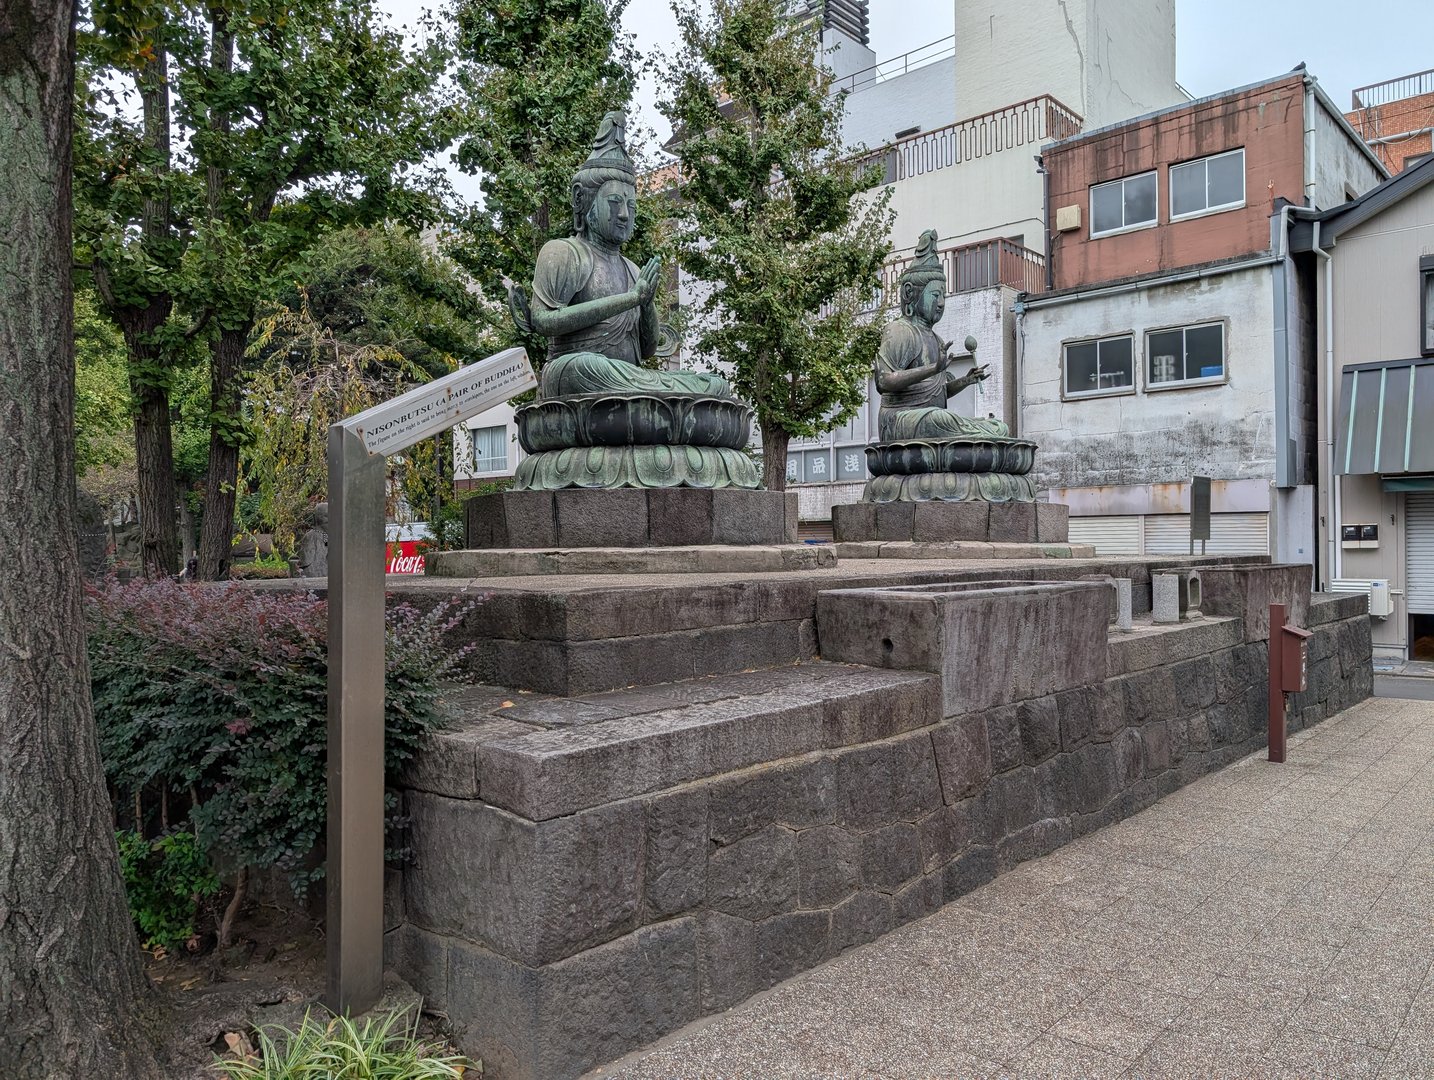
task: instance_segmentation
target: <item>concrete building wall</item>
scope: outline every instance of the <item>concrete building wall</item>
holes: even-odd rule
[[[952,92],[955,75],[954,57],[947,57],[908,73],[863,85],[847,95],[841,136],[848,147],[863,146],[874,149],[893,141],[897,133],[913,128],[929,131],[943,127],[956,121]]]
[[[1175,82],[1175,6],[1172,0],[1034,0],[1018,5],[995,0],[955,0],[956,112],[963,117],[980,114],[1047,92],[1083,116],[1087,127],[1100,126],[1184,100]]]
[[[1274,365],[1270,322],[1273,299],[1270,269],[1259,267],[1207,278],[1029,308],[1018,323],[1018,345],[1023,381],[1021,432],[1040,444],[1034,471],[1040,486],[1066,488],[1161,485],[1188,481],[1193,474],[1221,480],[1272,479],[1274,471]],[[1224,383],[1158,390],[1147,387],[1146,331],[1215,321],[1225,324],[1227,378]],[[1132,334],[1136,377],[1132,390],[1069,400],[1063,391],[1063,344],[1121,334]],[[1128,507],[1120,513],[1158,512]]]
[[[895,214],[891,236],[896,252],[912,251],[921,232],[929,228],[936,229],[942,247],[996,237],[1019,237],[1025,247],[1044,253],[1042,185],[1033,160],[1034,146],[1028,154],[1017,148],[961,162],[953,166],[915,176],[892,185],[891,207]]]
[[[1330,249],[1333,278],[1325,292],[1328,263],[1320,271],[1320,297],[1332,296],[1333,355],[1336,371],[1332,386],[1338,395],[1341,381],[1337,373],[1347,365],[1412,358],[1419,356],[1419,258],[1434,253],[1434,187],[1427,186],[1369,220],[1343,234]],[[1345,549],[1325,531],[1324,546],[1337,577],[1389,580],[1394,612],[1389,618],[1372,622],[1375,648],[1392,655],[1402,655],[1408,646],[1408,612],[1404,596],[1406,581],[1404,496],[1383,492],[1381,476],[1373,475],[1340,476],[1338,524],[1371,523],[1380,525],[1380,547],[1373,549]],[[1331,474],[1329,434],[1321,423],[1321,481],[1326,485]],[[1324,328],[1321,324],[1319,357],[1322,371],[1326,361]]]
[[[1055,287],[1061,289],[1164,271],[1270,250],[1270,217],[1277,196],[1302,206],[1304,194],[1304,78],[1298,74],[1251,88],[1138,119],[1117,128],[1074,137],[1046,150],[1043,158],[1050,173],[1050,206],[1053,219],[1065,206],[1079,209],[1080,228],[1055,232],[1052,240]],[[1240,148],[1244,149],[1245,201],[1237,208],[1171,221],[1169,166]],[[1158,175],[1156,223],[1091,238],[1091,189],[1093,185],[1153,171]]]
[[[1313,141],[1311,148],[1312,158],[1308,165],[1311,187],[1309,197],[1313,206],[1322,210],[1331,209],[1377,185],[1385,177],[1370,156],[1369,148],[1352,136],[1340,117],[1321,95],[1315,95],[1315,106],[1312,110]]]

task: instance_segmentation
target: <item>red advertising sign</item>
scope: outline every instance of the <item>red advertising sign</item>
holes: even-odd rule
[[[422,574],[426,571],[424,557],[419,550],[420,541],[405,540],[386,543],[386,574]]]

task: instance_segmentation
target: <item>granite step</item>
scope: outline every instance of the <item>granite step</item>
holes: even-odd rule
[[[491,686],[464,687],[445,698],[458,719],[450,729],[436,735],[406,769],[405,786],[455,798],[478,799],[536,822],[680,784],[806,754],[879,740],[936,723],[941,719],[940,677],[927,673],[875,669],[857,665],[813,661],[771,668],[563,698]]]

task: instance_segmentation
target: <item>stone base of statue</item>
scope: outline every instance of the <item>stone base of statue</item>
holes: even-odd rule
[[[1068,544],[1068,508],[1064,504],[1024,501],[990,502],[976,499],[959,501],[915,501],[865,502],[833,506],[833,533],[837,545],[870,542],[911,542],[928,545],[967,542],[1001,544]]]
[[[542,397],[517,413],[519,440],[527,455],[516,470],[514,488],[519,491],[557,491],[571,488],[594,489],[641,488],[756,489],[761,479],[755,462],[746,451],[751,429],[751,409],[726,393],[723,380],[697,373],[654,373],[585,353],[562,357],[544,369]],[[693,383],[691,389],[664,390],[659,387],[682,379]],[[603,384],[636,383],[636,388]]]
[[[797,542],[797,493],[737,488],[631,487],[605,490],[573,488],[503,492],[471,498],[466,504],[465,547],[470,549],[637,548],[730,545],[755,546],[793,544]]]
[[[951,502],[1034,502],[1037,493],[1029,474],[1033,463],[1036,443],[998,436],[969,436],[949,439],[917,439],[882,442],[866,447],[867,465],[872,477],[865,486],[861,501],[869,503],[946,501]]]

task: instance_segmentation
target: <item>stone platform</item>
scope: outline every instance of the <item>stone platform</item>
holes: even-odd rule
[[[848,541],[834,544],[837,559],[896,559],[910,561],[941,560],[1009,560],[1095,558],[1094,545],[1058,543],[1021,544],[974,541],[928,542],[896,541]]]
[[[1053,543],[1062,545],[1068,541],[1068,507],[1062,504],[1012,501],[1003,503],[927,501],[917,502],[860,503],[833,506],[833,531],[836,542],[872,542],[876,541],[929,542]]]
[[[1369,621],[1359,597],[1308,598],[1308,568],[1275,568],[1247,559],[1206,590],[1206,618],[1122,634],[1111,626],[1112,589],[1091,577],[1131,577],[1136,614],[1149,611],[1151,565],[1212,567],[1231,560],[1162,558],[930,564],[887,560],[789,573],[521,578],[483,584],[483,597],[454,635],[483,684],[453,695],[458,718],[408,765],[403,796],[413,857],[392,889],[386,941],[389,963],[451,1020],[457,1042],[495,1078],[571,1078],[927,913],[1028,859],[1129,815],[1263,742],[1267,640],[1247,601],[1303,589],[1310,638],[1309,690],[1291,698],[1291,728],[1307,727],[1370,693]],[[427,603],[455,592],[458,581],[434,578],[389,586],[395,599]]]
[[[506,492],[477,496],[466,502],[465,545],[468,549],[563,548],[634,548],[715,545],[776,545],[796,543],[798,518],[797,493],[733,488],[673,488],[566,489],[555,491]]]
[[[807,570],[834,566],[838,557],[832,545],[785,544],[773,545],[631,548],[517,549],[476,549],[430,553],[427,558],[427,575],[449,578],[482,578],[551,575],[766,573]]]

